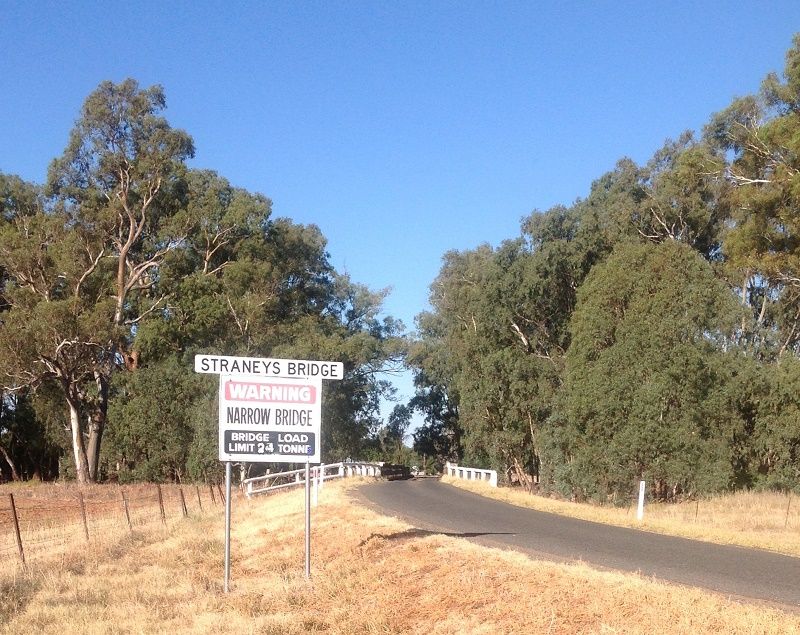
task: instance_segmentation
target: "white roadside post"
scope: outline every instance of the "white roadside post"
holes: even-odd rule
[[[644,504],[646,485],[644,480],[641,480],[639,484],[639,491],[637,513],[637,520],[642,522],[644,514]]]
[[[322,379],[337,380],[343,378],[343,364],[339,362],[207,355],[195,355],[195,372],[219,375],[219,459],[226,463],[225,592],[229,590],[230,567],[231,462],[305,463],[305,533],[305,576],[310,579],[310,463],[320,463]]]

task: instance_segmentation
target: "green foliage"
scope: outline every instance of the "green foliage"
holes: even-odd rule
[[[27,388],[62,397],[59,432],[70,440],[74,467],[70,470],[81,482],[108,476],[123,479],[209,478],[217,469],[216,413],[208,408],[216,393],[191,373],[193,353],[199,352],[344,361],[345,379],[325,389],[323,455],[334,460],[358,452],[379,425],[379,398],[392,392],[383,374],[397,367],[405,351],[401,325],[390,318],[379,319],[384,293],[375,293],[337,273],[330,264],[323,235],[316,226],[271,219],[270,199],[235,187],[213,171],[188,169],[184,162],[195,153],[189,134],[171,127],[162,114],[166,104],[162,87],[141,88],[133,79],[118,84],[103,82],[86,100],[63,155],[51,163],[46,189],[0,174],[0,386],[11,392]]]
[[[184,480],[187,475],[186,465],[195,441],[195,424],[193,417],[197,402],[213,400],[216,387],[208,378],[194,373],[192,369],[173,356],[162,361],[118,377],[109,410],[109,428],[104,447],[104,459],[121,481],[140,480],[159,482]]]
[[[580,290],[579,301],[571,320],[572,344],[567,355],[560,409],[567,432],[576,442],[569,444],[564,456],[552,459],[570,465],[554,479],[554,487],[578,496],[625,495],[641,477],[655,482],[660,496],[725,489],[734,477],[728,446],[727,414],[712,397],[725,386],[724,366],[728,361],[722,350],[729,344],[737,304],[729,290],[715,278],[711,269],[695,251],[673,240],[656,246],[644,245],[620,246],[606,262],[594,269]]]
[[[47,422],[37,417],[31,401],[31,396],[27,394],[5,394],[0,397],[0,480],[28,480],[34,478],[51,479],[57,475],[58,463],[62,450],[47,426]]]
[[[442,459],[457,456],[476,465],[492,464],[523,484],[529,471],[544,486],[570,497],[625,501],[642,476],[650,482],[653,496],[665,499],[738,487],[764,486],[785,488],[798,487],[797,359],[800,352],[800,117],[800,35],[787,54],[783,78],[769,74],[757,95],[742,97],[712,118],[699,142],[690,132],[668,142],[643,166],[625,158],[592,184],[588,198],[523,219],[521,236],[495,249],[485,245],[471,251],[446,253],[440,273],[431,288],[432,311],[419,316],[419,336],[408,359],[417,369],[417,394],[410,404],[426,415],[426,424],[415,435],[417,447]]]
[[[438,462],[459,456],[469,463],[508,472],[514,480],[530,484],[540,469],[540,436],[551,411],[569,341],[568,322],[575,303],[576,290],[591,267],[609,248],[592,209],[583,206],[569,209],[559,207],[523,220],[523,236],[493,249],[485,245],[473,251],[446,254],[442,271],[432,286],[431,301],[435,313],[419,316],[422,339],[412,350],[411,359],[418,367],[417,394],[412,404],[426,414],[427,423],[419,435],[420,448],[434,451]]]
[[[769,368],[770,378],[767,391],[757,404],[758,412],[753,437],[753,449],[757,464],[756,485],[779,489],[800,491],[800,359],[788,356]]]

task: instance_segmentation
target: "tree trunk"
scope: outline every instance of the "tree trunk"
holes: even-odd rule
[[[81,427],[81,419],[77,400],[69,396],[67,399],[70,415],[70,427],[73,453],[75,464],[77,481],[81,484],[85,484],[90,482],[89,468],[84,443],[83,435]]]
[[[87,449],[87,465],[89,477],[92,482],[98,481],[99,456],[100,448],[104,427],[104,421],[101,421],[100,413],[95,413],[89,417],[88,422],[89,433]]]
[[[108,399],[108,387],[109,383],[102,373],[95,371],[95,380],[98,390],[98,400],[96,410],[89,415],[88,423],[89,435],[87,452],[88,472],[91,481],[97,482],[99,474],[99,459],[101,443],[104,430],[107,419]]]
[[[9,466],[11,470],[12,478],[13,481],[20,481],[21,479],[14,463],[4,447],[0,446],[0,452]]]
[[[528,419],[531,438],[531,450],[533,461],[531,488],[530,488],[533,493],[533,485],[539,483],[540,462],[538,453],[536,449],[537,445],[537,441],[535,433],[535,427],[533,422],[532,415],[528,412]]]
[[[528,491],[532,491],[532,479],[529,474],[527,474],[516,456],[513,456],[513,471],[516,473],[518,481],[521,487]]]

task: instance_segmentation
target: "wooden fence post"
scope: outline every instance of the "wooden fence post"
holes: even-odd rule
[[[88,523],[83,492],[79,492],[78,496],[83,524],[84,532],[86,540],[89,541],[89,536]]]
[[[200,486],[196,485],[196,493],[198,502],[199,510],[202,512],[203,509],[201,499],[199,487]]]
[[[129,511],[129,507],[127,499],[124,490],[121,490],[121,494],[123,505],[124,512],[128,527],[130,532],[132,532],[132,525]]]
[[[788,499],[786,511],[785,522],[785,528],[788,527],[789,518],[789,514],[791,502],[792,494],[790,490],[788,494]]]
[[[186,517],[188,516],[188,511],[186,502],[183,490],[181,486],[179,486],[179,492],[180,500],[182,508],[183,516]]]
[[[161,488],[160,484],[157,484],[157,489],[160,512],[162,522],[166,527],[166,519],[163,501],[163,497]]]
[[[218,482],[217,487],[220,499],[224,505],[225,501],[225,495],[222,490],[221,486]]]
[[[19,523],[16,509],[13,494],[8,493],[14,527],[18,553],[24,567],[26,564],[23,546],[19,527]]]
[[[211,496],[212,504],[216,506],[216,500],[214,492],[213,485],[209,483],[209,488]]]

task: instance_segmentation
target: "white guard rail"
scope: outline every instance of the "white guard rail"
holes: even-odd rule
[[[305,468],[275,473],[247,479],[241,482],[245,492],[248,497],[259,494],[277,491],[283,489],[297,486],[305,482]],[[377,463],[353,462],[342,462],[326,465],[314,466],[310,468],[312,483],[316,482],[321,486],[325,481],[352,476],[370,476],[377,477],[381,476],[381,465]]]
[[[460,479],[485,481],[492,487],[498,487],[498,476],[496,470],[490,470],[460,466],[449,462],[445,464],[445,471],[446,475]]]

